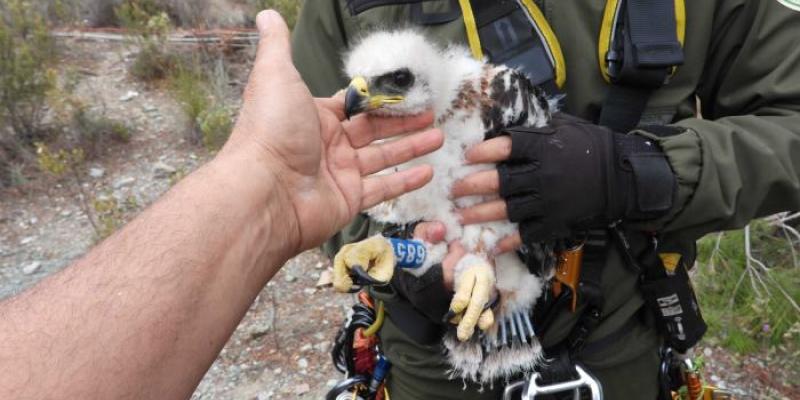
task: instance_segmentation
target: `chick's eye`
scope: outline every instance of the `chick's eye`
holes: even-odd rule
[[[393,83],[397,86],[403,88],[410,86],[414,82],[413,75],[407,70],[395,71],[392,77],[393,79]]]

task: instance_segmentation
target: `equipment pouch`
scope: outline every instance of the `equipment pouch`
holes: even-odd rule
[[[707,326],[703,319],[692,287],[686,270],[682,264],[671,273],[663,277],[652,280],[646,280],[640,285],[647,304],[654,313],[658,327],[668,345],[680,353],[684,353],[698,342],[706,332]]]

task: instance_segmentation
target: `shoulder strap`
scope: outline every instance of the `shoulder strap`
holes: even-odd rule
[[[651,94],[666,83],[674,68],[684,62],[683,50],[678,37],[678,25],[675,8],[676,0],[621,0],[620,8],[614,22],[612,40],[605,58],[608,75],[612,84],[607,93],[598,123],[619,132],[627,132],[637,126],[645,109]]]

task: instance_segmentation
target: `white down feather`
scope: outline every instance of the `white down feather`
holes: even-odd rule
[[[359,42],[345,58],[345,71],[348,76],[374,77],[402,68],[408,68],[418,78],[401,103],[389,105],[374,112],[393,115],[410,115],[433,109],[438,126],[445,134],[444,144],[439,150],[390,170],[402,170],[414,165],[429,164],[434,168],[433,180],[424,187],[368,210],[368,214],[377,221],[401,224],[422,220],[443,222],[447,230],[446,241],[460,240],[469,254],[494,263],[497,281],[496,285],[502,300],[499,316],[522,309],[527,311],[531,310],[542,289],[542,281],[528,270],[515,254],[507,254],[491,259],[490,253],[499,240],[518,231],[516,224],[507,221],[461,226],[454,210],[487,200],[486,196],[475,196],[454,201],[449,196],[454,182],[474,172],[496,168],[493,164],[466,166],[464,156],[465,150],[484,140],[487,129],[482,119],[481,108],[454,110],[452,106],[465,82],[472,82],[478,89],[482,78],[490,78],[509,69],[504,66],[494,66],[474,59],[466,48],[459,46],[439,48],[414,30],[373,33]],[[486,382],[531,368],[540,355],[538,344],[525,350],[529,353],[515,362],[506,362],[511,356],[504,354],[502,359],[484,360],[475,348],[468,348],[449,338],[446,342],[456,375],[482,382]],[[447,249],[445,243],[434,245],[427,243],[428,255],[424,267],[409,272],[420,275],[444,258]],[[527,126],[542,126],[548,121],[548,113],[531,100]],[[519,117],[524,107],[520,95],[516,104],[503,110],[503,120],[507,123]]]

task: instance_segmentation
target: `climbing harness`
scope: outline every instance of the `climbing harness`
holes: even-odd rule
[[[733,395],[727,391],[704,383],[702,377],[702,372],[697,364],[693,362],[691,357],[687,354],[677,354],[669,348],[662,349],[662,362],[660,368],[660,375],[665,375],[670,377],[670,381],[678,383],[669,392],[663,392],[670,389],[663,387],[665,380],[661,379],[662,391],[660,399],[675,400],[733,400]]]
[[[530,0],[481,1],[472,3],[468,0],[458,0],[461,9],[469,46],[474,58],[483,60],[484,56],[494,63],[503,64],[523,71],[532,83],[541,87],[551,95],[557,94],[566,81],[566,66],[559,42],[540,9]]]
[[[385,316],[384,306],[382,302],[378,302],[376,311],[375,304],[365,291],[358,293],[359,302],[353,305],[351,314],[337,334],[331,354],[335,368],[345,374],[345,379],[336,384],[326,395],[325,400],[348,400],[352,399],[371,400],[389,400],[388,390],[384,387],[384,380],[391,366],[389,360],[383,355],[377,333],[383,323]]]
[[[684,61],[683,44],[685,33],[685,9],[684,0],[607,0],[598,46],[598,57],[602,75],[611,85],[604,101],[598,123],[608,127],[617,132],[627,133],[640,123],[649,99],[654,91],[664,85]]]
[[[383,383],[387,373],[391,367],[391,363],[383,354],[377,334],[383,324],[385,317],[385,307],[382,301],[375,302],[366,291],[366,287],[385,287],[389,283],[375,280],[367,274],[364,267],[356,265],[351,269],[354,288],[350,292],[358,292],[359,302],[353,305],[351,314],[337,334],[331,354],[335,368],[345,374],[345,379],[333,387],[326,396],[326,400],[343,400],[348,399],[381,400],[390,398],[388,392]],[[424,243],[419,241],[399,238],[387,238],[393,248],[395,259],[395,268],[412,269],[421,267],[424,263],[427,255]]]

